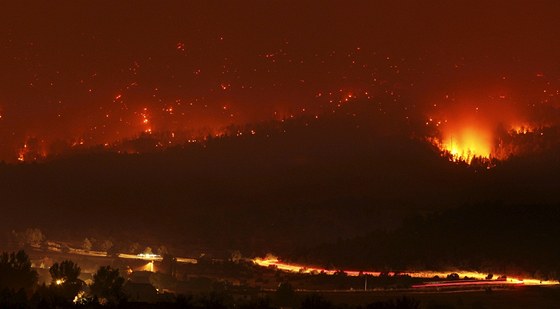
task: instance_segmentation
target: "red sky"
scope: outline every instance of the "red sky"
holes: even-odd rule
[[[209,130],[228,125],[286,117],[293,114],[329,112],[347,98],[357,97],[381,105],[381,109],[412,117],[428,117],[457,102],[475,98],[484,106],[503,100],[532,117],[542,117],[543,112],[534,106],[556,109],[558,105],[560,38],[560,4],[556,1],[310,1],[175,1],[20,1],[1,4],[0,12],[0,159],[11,160],[30,137],[48,144],[58,139],[73,142],[81,140],[90,145],[130,138],[145,130],[162,131]]]

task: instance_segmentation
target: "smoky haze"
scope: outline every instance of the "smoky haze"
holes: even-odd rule
[[[178,136],[175,144],[209,135],[221,135],[224,127],[297,116],[330,113],[350,97],[367,98],[385,112],[392,112],[405,123],[410,118],[427,118],[474,96],[478,99],[472,105],[493,105],[495,100],[507,100],[510,105],[502,109],[521,111],[524,117],[536,122],[555,123],[558,104],[558,82],[559,22],[555,15],[558,5],[555,1],[526,2],[522,1],[467,1],[418,3],[414,2],[360,1],[350,4],[326,1],[302,3],[294,1],[277,3],[253,1],[207,4],[186,1],[168,1],[164,4],[148,1],[130,3],[101,2],[89,4],[55,2],[47,4],[11,3],[5,5],[1,13],[0,60],[4,63],[0,78],[0,158],[13,163],[28,144],[35,144],[41,158],[70,147],[112,145],[143,133],[172,132]]]

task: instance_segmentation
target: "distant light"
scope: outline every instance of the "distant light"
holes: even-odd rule
[[[161,258],[161,256],[157,254],[149,253],[140,253],[136,255],[138,256],[138,257],[146,259],[157,259]]]

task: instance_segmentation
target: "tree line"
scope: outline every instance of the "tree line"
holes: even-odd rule
[[[318,294],[300,294],[288,283],[282,283],[275,292],[268,295],[252,299],[235,299],[230,291],[217,289],[204,294],[196,295],[179,295],[171,301],[152,304],[128,302],[123,289],[125,279],[119,275],[119,270],[106,266],[101,266],[93,276],[93,282],[88,286],[80,279],[81,269],[77,264],[69,260],[65,260],[59,263],[54,263],[49,272],[52,278],[50,284],[38,285],[38,273],[32,268],[29,256],[21,249],[20,251],[10,253],[4,252],[0,258],[0,308],[62,308],[75,307],[96,308],[100,306],[114,308],[211,308],[219,309],[234,308],[259,308],[263,309],[285,307],[308,309],[365,308],[371,309],[382,308],[386,309],[399,308],[419,308],[419,302],[413,299],[404,297],[386,301],[379,301],[361,306],[354,307],[342,304],[336,304],[322,296]]]
[[[31,266],[31,262],[28,255],[21,249],[20,251],[11,253],[3,252],[0,258],[0,307],[14,308],[41,307],[45,308],[70,306],[74,304],[118,304],[127,299],[123,290],[125,279],[119,275],[119,270],[106,266],[100,267],[94,275],[92,284],[88,286],[79,277],[81,273],[80,266],[69,260],[55,263],[48,269],[52,279],[50,284],[38,285],[38,274]]]

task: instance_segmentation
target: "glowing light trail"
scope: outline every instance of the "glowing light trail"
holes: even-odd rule
[[[547,280],[541,280],[530,278],[507,278],[503,276],[499,276],[493,280],[487,279],[488,274],[470,271],[455,271],[443,272],[419,271],[417,272],[383,272],[386,274],[390,276],[401,275],[407,275],[414,278],[446,278],[449,274],[453,273],[457,274],[459,278],[469,278],[469,280],[443,281],[444,282],[429,283],[413,286],[414,288],[425,287],[465,286],[470,285],[552,285],[559,285],[559,281]],[[277,257],[269,256],[263,258],[256,258],[252,260],[255,264],[264,267],[274,267],[280,270],[288,272],[309,273],[325,273],[331,275],[338,271],[324,269],[319,267],[307,266],[299,264],[292,264],[280,261]],[[366,275],[379,276],[382,272],[372,271],[360,271],[351,270],[344,271],[347,275],[352,276]]]
[[[466,280],[448,281],[429,283],[421,284],[417,285],[413,285],[412,288],[434,288],[447,287],[460,287],[480,285],[493,285],[491,286],[500,285],[523,285],[526,283],[522,280],[514,279],[497,279],[495,280]]]

